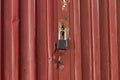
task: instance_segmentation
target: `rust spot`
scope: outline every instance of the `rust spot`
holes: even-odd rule
[[[64,28],[66,29],[66,36],[68,40],[69,36],[69,19],[66,17],[62,18],[64,19],[59,19],[58,24],[58,30],[60,27],[61,29],[64,24]],[[62,38],[62,34],[60,37]]]

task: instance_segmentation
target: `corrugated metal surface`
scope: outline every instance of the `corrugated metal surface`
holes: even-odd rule
[[[120,0],[67,0],[69,3],[69,10],[65,14],[69,15],[70,33],[69,43],[69,47],[67,51],[62,51],[62,57],[64,65],[64,70],[57,69],[56,64],[53,58],[61,52],[57,50],[55,45],[57,41],[57,37],[58,19],[59,15],[61,12],[59,2],[63,1],[65,0],[0,0],[0,80],[119,80],[120,76],[120,19]]]

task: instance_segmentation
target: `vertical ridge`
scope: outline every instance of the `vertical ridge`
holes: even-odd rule
[[[3,46],[4,44],[4,56],[3,54],[4,58],[4,80],[18,80],[18,30],[19,24],[18,26],[19,22],[18,9],[18,0],[4,0],[3,5],[4,6],[3,9],[4,9],[3,12],[4,14],[3,19],[4,17],[3,26],[4,26],[3,28],[4,32],[3,30],[4,41]]]
[[[116,4],[116,0],[108,0],[109,6],[109,33],[110,39],[109,37],[110,41],[110,61],[111,65],[110,66],[111,70],[110,68],[111,71],[110,76],[111,76],[111,80],[119,80],[118,73],[118,52],[117,37],[117,19]]]
[[[20,80],[34,80],[36,79],[35,66],[36,66],[35,63],[35,0],[20,0],[20,29],[19,27],[20,31]]]
[[[100,42],[99,27],[99,9],[98,0],[91,0],[91,17],[92,29],[91,27],[92,31],[92,47],[93,61],[93,80],[101,80],[100,75]]]

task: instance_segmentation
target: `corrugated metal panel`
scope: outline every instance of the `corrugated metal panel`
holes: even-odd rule
[[[110,71],[109,57],[110,53],[109,55],[110,50],[109,52],[110,48],[109,50],[109,35],[108,37],[109,33],[109,32],[108,28],[109,30],[108,26],[109,28],[108,24],[109,26],[108,22],[108,4],[107,0],[100,0],[99,5],[100,3],[99,7],[100,5],[100,14],[98,15],[100,15],[99,19],[100,17],[100,38],[101,36],[100,41],[100,50],[101,54],[100,52],[101,56],[101,65],[102,63],[101,68],[101,79],[104,80],[110,80],[110,73],[109,75]]]
[[[3,29],[2,33],[3,31],[2,36],[2,41],[3,39],[2,44],[3,42],[2,48],[3,52],[2,50],[3,54],[2,52],[3,56],[1,57],[3,57],[2,62],[3,60],[3,69],[4,69],[2,73],[4,75],[2,76],[4,80],[18,80],[18,28],[19,24],[18,26],[19,21],[18,12],[18,0],[4,0],[4,1],[2,0],[2,31]]]
[[[35,59],[35,36],[36,38],[35,33],[35,25],[36,27],[35,22],[35,1],[33,0],[20,0],[19,3],[20,7],[19,5],[19,18],[20,22],[19,27],[19,70],[20,80],[34,80],[36,79],[35,72],[36,74],[35,67],[36,69],[35,63],[36,65],[35,61],[36,57]]]
[[[120,8],[120,0],[0,0],[0,80],[119,80],[120,76],[120,37]],[[58,33],[57,31],[58,27],[58,20],[62,15],[67,15],[69,18],[70,31],[69,46],[67,51],[62,51],[56,50],[56,45]],[[59,55],[59,53],[62,53],[62,58],[64,65],[64,69],[58,69],[55,62],[55,57]],[[65,1],[69,2],[67,11],[63,14],[61,5],[63,5]]]

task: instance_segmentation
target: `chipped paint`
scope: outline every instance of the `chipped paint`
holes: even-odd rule
[[[62,0],[62,5],[63,3],[62,7],[62,11],[63,9],[64,11],[70,1],[68,0]]]

